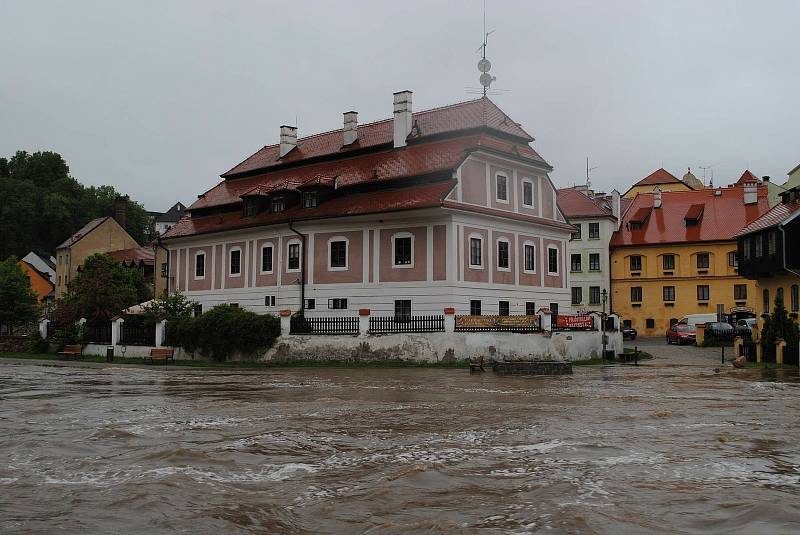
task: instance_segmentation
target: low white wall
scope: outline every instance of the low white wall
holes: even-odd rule
[[[600,332],[592,331],[555,332],[553,335],[504,333],[434,333],[371,335],[366,336],[282,335],[264,357],[265,360],[293,360],[297,359],[324,360],[340,360],[349,359],[372,360],[407,359],[435,362],[476,358],[482,355],[488,358],[530,358],[564,360],[579,360],[599,357],[602,352],[602,337]],[[621,333],[609,333],[608,349],[618,353],[623,350]]]
[[[148,357],[151,350],[156,346],[137,346],[129,345],[125,346],[117,345],[114,353],[115,357],[137,358]],[[106,348],[110,345],[108,344],[86,344],[83,349],[83,354],[91,356],[106,356]],[[187,353],[181,348],[174,348],[174,359],[179,360],[189,360],[193,359],[192,353]],[[123,346],[125,350],[124,356],[122,350]]]

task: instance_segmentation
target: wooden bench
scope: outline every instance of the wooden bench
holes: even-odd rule
[[[484,356],[481,355],[478,361],[475,361],[471,359],[469,361],[470,374],[475,373],[478,371],[485,372],[484,367]]]
[[[66,359],[75,358],[82,356],[82,345],[78,344],[74,345],[65,345],[63,349],[57,353],[62,356]]]
[[[174,348],[152,348],[148,357],[146,357],[150,360],[151,364],[154,364],[156,360],[163,360],[166,366],[168,360],[174,360]]]

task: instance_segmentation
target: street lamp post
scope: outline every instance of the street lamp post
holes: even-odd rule
[[[601,318],[602,340],[602,359],[605,360],[606,356],[607,337],[606,332],[606,306],[608,293],[606,289],[603,289],[602,294],[602,300],[603,310]]]

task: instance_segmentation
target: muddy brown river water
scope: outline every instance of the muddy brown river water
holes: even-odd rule
[[[541,533],[800,533],[800,407],[798,373],[722,370],[697,366],[576,368],[574,376],[552,378],[471,376],[463,370],[349,370],[315,369],[242,372],[171,369],[60,367],[0,361],[0,533]]]

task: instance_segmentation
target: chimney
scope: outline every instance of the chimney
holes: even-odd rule
[[[612,199],[611,201],[612,215],[617,218],[617,230],[619,229],[621,222],[621,199],[620,194],[618,190],[614,189],[611,194]]]
[[[357,121],[358,113],[355,111],[344,112],[343,141],[344,146],[350,145],[357,140],[357,131],[358,119]]]
[[[394,125],[394,148],[405,147],[407,137],[410,133],[412,128],[412,92],[407,90],[394,93],[394,117],[393,121]]]
[[[114,203],[114,219],[121,227],[125,228],[127,208],[127,197],[121,196],[116,196]]]
[[[767,183],[770,182],[770,176],[765,176],[767,175],[763,176],[762,177],[763,182]]]
[[[297,127],[283,125],[280,128],[280,157],[283,157],[296,147],[297,143]]]
[[[660,189],[661,188],[656,187],[653,191],[653,204],[654,208],[660,208],[662,204],[662,193]]]
[[[758,188],[757,183],[753,182],[749,182],[744,185],[744,189],[743,200],[745,205],[751,205],[757,203],[757,194]]]

